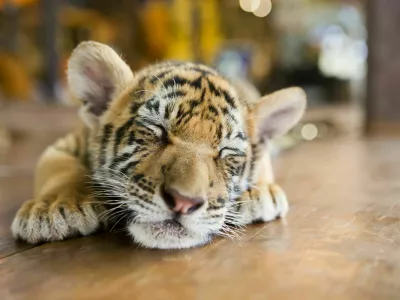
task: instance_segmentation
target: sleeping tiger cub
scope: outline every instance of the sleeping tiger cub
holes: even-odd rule
[[[145,247],[162,249],[187,248],[206,244],[216,235],[231,235],[234,227],[261,221],[267,222],[283,216],[289,211],[285,193],[274,181],[268,148],[268,140],[286,132],[298,122],[305,110],[306,96],[300,88],[288,88],[261,98],[254,89],[241,82],[230,83],[211,68],[200,64],[176,62],[158,63],[134,74],[111,47],[91,41],[81,43],[73,52],[68,64],[68,83],[73,94],[82,101],[81,115],[85,125],[79,130],[59,140],[45,151],[36,168],[34,198],[22,205],[13,221],[12,230],[14,236],[30,243],[62,240],[77,235],[88,235],[102,228],[122,222],[135,242]]]

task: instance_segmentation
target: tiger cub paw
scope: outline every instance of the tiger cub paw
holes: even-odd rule
[[[282,188],[275,184],[267,184],[269,185],[258,187],[254,187],[247,191],[239,200],[240,202],[239,206],[240,214],[243,219],[243,223],[248,224],[260,222],[268,222],[279,218],[283,218],[287,213],[289,209],[289,206],[286,195]]]
[[[13,221],[11,228],[14,237],[25,241],[32,244],[50,241],[59,241],[70,237],[82,235],[88,235],[99,229],[106,221],[101,219],[104,214],[105,208],[101,205],[92,203],[88,201],[71,201],[71,197],[59,197],[53,201],[47,200],[37,201],[31,200],[24,203],[17,213]]]

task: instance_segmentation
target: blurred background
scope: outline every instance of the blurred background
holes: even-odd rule
[[[51,135],[57,136],[73,127],[76,120],[76,112],[67,89],[65,77],[66,63],[73,48],[82,40],[94,40],[112,45],[135,70],[159,60],[177,59],[202,62],[213,66],[229,77],[243,77],[254,83],[263,94],[292,85],[299,85],[306,90],[309,100],[309,107],[303,122],[277,143],[277,150],[289,148],[302,142],[312,142],[317,140],[361,135],[367,128],[394,128],[391,121],[400,119],[394,109],[400,105],[391,97],[386,97],[388,104],[381,109],[383,99],[380,95],[391,89],[390,96],[398,84],[394,82],[395,72],[385,75],[379,66],[394,64],[389,55],[399,52],[389,44],[397,43],[394,39],[399,12],[398,1],[328,0],[70,0],[0,0],[0,153],[6,162],[18,155],[9,149],[20,141],[32,139],[46,144]],[[20,154],[18,160],[19,165],[27,164],[29,155]],[[374,119],[381,121],[374,127]]]

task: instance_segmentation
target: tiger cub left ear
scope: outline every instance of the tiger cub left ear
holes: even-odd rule
[[[255,136],[258,140],[270,139],[284,134],[297,124],[303,115],[306,107],[306,95],[303,89],[297,87],[293,87],[278,91],[263,97],[253,106],[253,126],[256,131]]]
[[[71,91],[84,105],[84,109],[85,119],[95,119],[101,116],[107,109],[111,101],[123,92],[129,85],[133,78],[133,74],[130,68],[112,48],[104,44],[92,41],[81,42],[74,50],[68,62],[68,67],[67,74],[69,87]]]

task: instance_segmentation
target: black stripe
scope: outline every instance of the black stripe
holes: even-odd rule
[[[138,174],[134,176],[133,175],[133,179],[136,183],[137,182],[144,178],[144,175],[142,174]]]
[[[220,89],[217,89],[213,82],[211,81],[207,78],[207,81],[210,92],[215,95],[215,96],[220,97],[221,95]]]
[[[154,112],[159,113],[159,109],[160,105],[159,101],[154,98],[156,97],[151,97],[153,98],[148,99],[145,105],[147,109],[148,109]]]
[[[240,177],[243,177],[246,165],[246,163],[243,163],[240,170],[239,175],[240,173]]]
[[[136,131],[135,131],[138,135],[142,135],[147,137],[151,137],[153,135],[150,130],[150,129],[143,127],[143,129],[136,129]]]
[[[218,97],[223,96],[225,100],[231,107],[236,108],[236,104],[234,99],[227,91],[220,88],[217,88],[214,83],[207,78],[207,80],[210,92],[214,94],[214,95]]]
[[[153,120],[146,117],[142,118],[142,120],[144,122],[140,122],[141,127],[143,127],[145,129],[149,129],[148,126],[152,126],[161,127],[162,129],[161,125],[158,124],[153,121]]]
[[[216,210],[223,208],[223,206],[221,206],[209,205],[207,209],[207,211]],[[214,216],[210,217],[212,218],[223,217],[221,216],[223,215],[216,215]]]
[[[133,102],[132,105],[130,109],[130,113],[133,115],[135,115],[136,114],[138,110],[141,106],[142,103],[138,103],[134,101],[131,102]]]
[[[165,88],[168,89],[169,87],[173,87],[178,86],[188,85],[195,88],[201,88],[201,86],[202,76],[193,81],[190,80],[186,78],[179,76],[175,76],[173,77],[172,77],[163,82]]]
[[[192,109],[193,109],[201,104],[201,100],[191,100],[189,103],[189,104],[191,108]]]
[[[163,96],[163,98],[173,98],[184,97],[187,93],[185,91],[181,90],[175,90],[171,92],[170,92]]]
[[[222,138],[222,133],[223,135],[222,129],[223,131],[223,127],[220,123],[217,129],[217,135],[219,140],[223,139]]]
[[[64,220],[66,218],[65,211],[64,207],[59,207],[59,212],[61,215]]]
[[[182,123],[187,123],[189,119],[193,116],[191,113],[191,111],[187,111],[189,112],[186,112],[178,116],[177,120],[175,124],[177,125],[175,126],[178,126]]]
[[[166,106],[165,104],[164,118],[167,119],[169,118],[170,114],[171,111],[173,106],[170,106],[168,103]]]
[[[114,127],[110,124],[106,124],[103,129],[103,135],[101,141],[101,150],[100,161],[100,165],[104,165],[105,161],[105,157],[108,143],[109,143],[110,138]]]
[[[222,111],[224,115],[231,115],[228,109],[229,108],[224,107],[223,109],[222,107]]]
[[[115,157],[114,158],[110,166],[111,169],[114,169],[120,164],[127,161],[128,160],[132,157],[132,153],[125,153],[119,156]]]
[[[184,118],[192,112],[185,112],[183,106],[185,105],[181,104],[180,105],[178,110],[177,117],[175,123],[177,126],[181,124]]]
[[[215,106],[214,106],[210,104],[208,108],[210,113],[214,114],[214,115],[218,116],[219,112],[218,114],[218,111]]]
[[[202,93],[200,99],[203,103],[204,102],[205,94],[206,90],[204,89],[202,89]]]
[[[129,135],[128,144],[128,145],[132,145],[135,141],[136,139],[135,132],[133,131],[131,131]]]
[[[86,215],[83,208],[81,204],[78,204],[76,205],[78,209],[81,213],[82,215]]]
[[[179,107],[177,115],[178,117],[182,115],[184,112],[183,104],[180,104]]]
[[[137,127],[141,127],[145,129],[147,128],[146,125],[146,124],[139,120],[137,120],[136,119],[135,124]]]
[[[200,76],[198,78],[190,83],[190,86],[195,88],[197,89],[201,89],[202,87],[202,78],[204,77]]]
[[[138,161],[132,161],[128,163],[125,167],[120,170],[121,173],[127,175],[128,171],[133,168],[138,164]]]
[[[253,174],[254,168],[256,157],[256,150],[257,144],[252,144],[251,146],[252,156],[250,162],[249,178],[249,182],[252,183],[253,178]]]
[[[148,122],[148,126],[153,126],[159,128],[161,132],[161,139],[165,142],[169,141],[168,140],[168,134],[167,130],[163,126],[156,123],[149,119],[145,118],[144,120],[147,124]],[[154,134],[149,133],[145,133],[145,135],[150,135],[150,136]]]
[[[220,155],[224,150],[230,150],[234,152],[235,154],[243,156],[246,154],[244,153],[238,149],[236,148],[229,147],[225,147],[223,148],[219,151]]]
[[[239,132],[236,137],[237,138],[241,139],[239,140],[247,141],[247,137],[246,137],[245,133],[241,132]]]
[[[116,131],[116,133],[114,141],[114,155],[117,155],[119,145],[121,144],[124,137],[126,133],[132,126],[135,120],[134,118],[130,118],[129,120]]]
[[[145,140],[140,138],[138,138],[135,140],[135,144],[138,145],[144,145],[145,144]]]
[[[234,99],[227,91],[223,90],[221,91],[225,99],[231,107],[236,108],[236,104]]]
[[[165,88],[173,87],[182,85],[189,84],[189,81],[185,78],[178,76],[173,76],[175,77],[170,78],[163,82]]]

